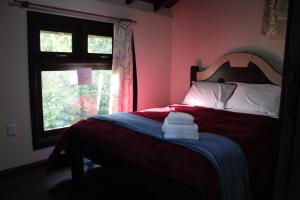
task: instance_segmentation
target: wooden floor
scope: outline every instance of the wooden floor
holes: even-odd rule
[[[173,199],[200,199],[200,195],[195,189],[187,188],[171,180],[161,180],[149,174],[144,177],[137,177],[131,174],[125,174],[122,172],[110,171],[100,167],[88,170],[87,170],[83,187],[79,189],[75,189],[72,187],[70,169],[65,169],[56,171],[50,174],[46,173],[45,167],[36,167],[38,168],[28,169],[17,173],[11,174],[1,177],[0,182],[0,200],[20,200],[24,199],[29,200],[63,200],[72,199],[77,200],[130,199],[141,199],[145,200],[150,199],[166,200]]]

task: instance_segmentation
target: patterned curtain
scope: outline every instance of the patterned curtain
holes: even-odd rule
[[[111,83],[110,112],[110,113],[121,112],[129,112],[133,110],[133,64],[132,45],[132,41],[133,23],[128,21],[122,21],[122,20],[115,23],[114,28],[113,54],[112,72]]]
[[[288,4],[288,0],[266,0],[264,14],[263,18],[262,31],[263,34],[268,36],[271,39],[285,39],[286,28],[287,22]]]

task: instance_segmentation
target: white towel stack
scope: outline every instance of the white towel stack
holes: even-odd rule
[[[194,119],[192,115],[186,113],[178,112],[170,112],[168,116],[166,118],[162,127],[162,131],[164,132],[164,138],[169,139],[192,139],[199,140],[198,125],[194,123]]]

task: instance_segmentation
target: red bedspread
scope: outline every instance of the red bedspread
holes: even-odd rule
[[[94,151],[103,150],[117,156],[137,164],[147,169],[150,169],[188,184],[196,186],[200,189],[202,197],[206,200],[221,199],[221,195],[219,191],[217,175],[209,161],[204,157],[190,150],[175,144],[162,141],[136,132],[123,127],[119,127],[107,122],[101,121],[94,119],[89,119],[78,122],[69,128],[58,143],[54,151],[50,157],[50,161],[60,156],[59,152],[67,146],[69,137],[76,134],[83,149],[88,149]],[[142,112],[133,112],[136,114],[159,121],[163,121],[170,111],[186,112],[194,116],[195,120],[199,127],[199,132],[209,132],[225,136],[233,140],[239,144],[244,151],[248,164],[252,199],[271,199],[273,191],[278,139],[278,120],[264,116],[236,113],[199,107],[181,106],[172,106],[163,109],[149,110]]]

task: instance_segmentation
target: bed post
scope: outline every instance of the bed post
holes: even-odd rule
[[[199,67],[197,66],[191,66],[190,75],[190,86],[192,86],[192,82],[195,81],[197,81],[197,72],[199,71]]]
[[[83,158],[82,154],[81,154],[77,144],[73,144],[71,150],[71,168],[72,180],[73,186],[78,187],[79,187],[83,186],[84,180],[84,171]]]

